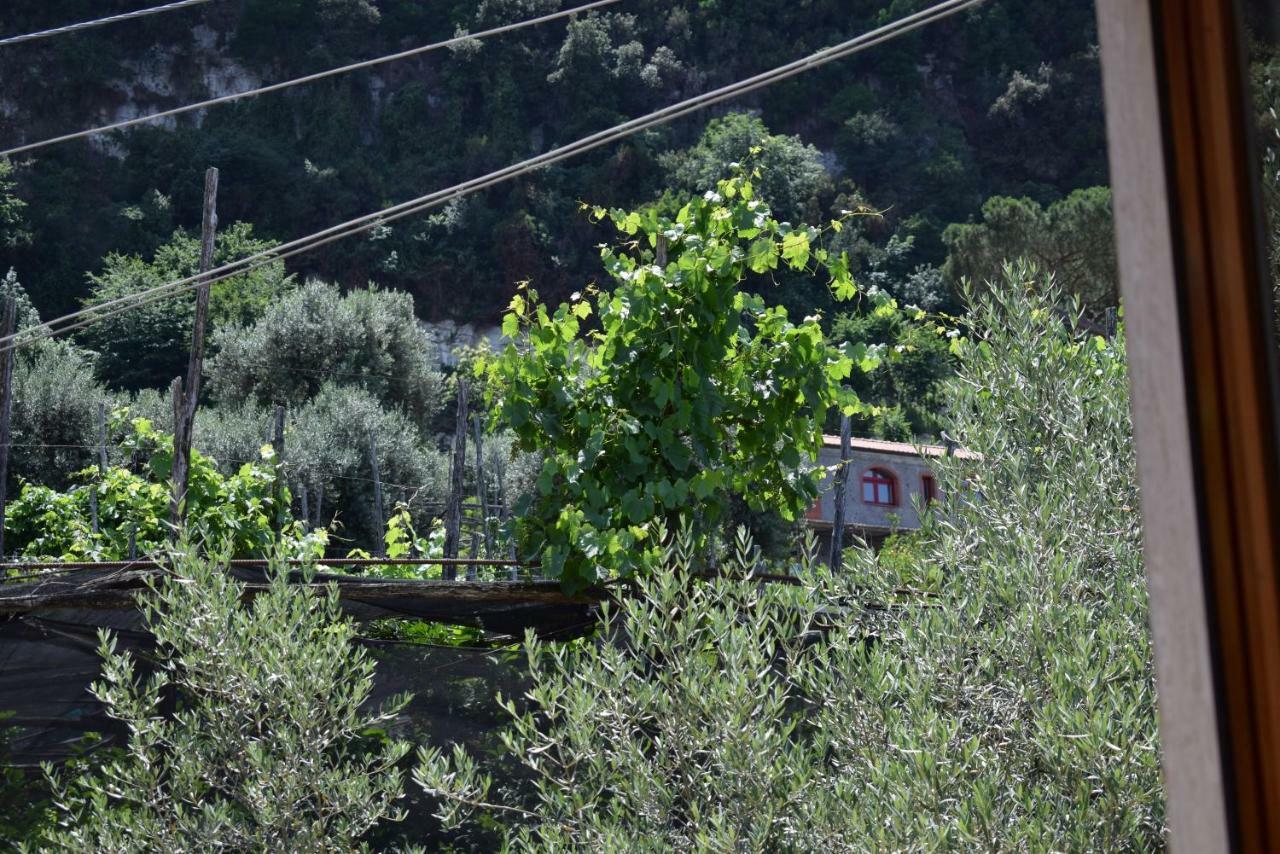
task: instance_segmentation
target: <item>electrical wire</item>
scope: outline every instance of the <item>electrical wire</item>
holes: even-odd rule
[[[0,151],[0,157],[7,157],[62,143],[118,130],[281,90],[409,58],[431,52],[553,21],[566,17],[617,3],[622,0],[597,0],[584,5],[496,27],[472,34],[459,35],[443,41],[372,59],[362,61],[250,90],[230,94],[93,128],[82,130]]]
[[[136,10],[130,12],[20,35],[0,38],[0,48],[72,33],[125,21],[137,19],[160,13],[179,10],[211,2],[211,0],[180,0],[163,5]]]
[[[855,54],[980,4],[984,0],[946,0],[862,35],[752,77],[685,100],[480,177],[357,218],[210,270],[65,315],[39,327],[0,338],[0,354],[58,335],[65,334],[174,295],[225,280],[391,222],[410,216],[654,127]]]

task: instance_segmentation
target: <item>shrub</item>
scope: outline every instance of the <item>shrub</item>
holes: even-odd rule
[[[62,488],[67,486],[73,473],[96,463],[95,447],[98,441],[98,407],[103,404],[109,413],[113,407],[113,395],[93,379],[91,356],[64,341],[53,339],[16,353],[13,387],[11,476]]]
[[[402,793],[402,774],[395,766],[410,748],[396,741],[371,744],[369,739],[408,702],[403,696],[378,709],[365,708],[371,693],[374,664],[354,643],[355,627],[341,617],[336,590],[292,587],[286,566],[272,568],[267,588],[243,606],[244,585],[229,577],[224,558],[205,559],[186,552],[176,555],[174,574],[152,584],[142,603],[145,625],[156,637],[155,671],[146,677],[137,658],[119,653],[109,632],[100,637],[103,674],[91,691],[130,733],[122,753],[68,781],[50,770],[58,821],[39,843],[43,851],[350,851],[360,848],[359,839],[380,820],[401,818],[395,805]],[[165,711],[176,699],[177,713]]]
[[[534,686],[528,693],[528,712],[505,700],[514,723],[501,739],[533,781],[524,797],[502,786],[506,802],[492,808],[494,813],[510,820],[508,842],[519,850],[702,851],[771,851],[792,848],[808,817],[802,802],[817,795],[822,759],[801,736],[802,721],[785,665],[799,657],[817,599],[803,589],[719,580],[700,583],[690,573],[696,563],[694,539],[681,537],[661,569],[637,578],[633,596],[602,610],[598,643],[580,646],[556,645],[528,636],[525,648]],[[448,826],[458,823],[495,794],[494,781],[457,747],[451,757],[424,747],[414,780],[441,799],[440,816]],[[737,568],[750,570],[750,542],[741,540]]]
[[[324,386],[313,400],[291,412],[286,431],[286,455],[290,479],[296,490],[306,483],[313,513],[316,507],[316,498],[323,492],[322,525],[336,517],[343,533],[361,543],[377,544],[373,515],[373,479],[369,457],[371,432],[377,432],[379,475],[383,483],[384,512],[389,515],[395,503],[403,500],[413,512],[415,523],[426,527],[429,514],[440,509],[448,490],[448,465],[444,454],[428,446],[414,421],[403,411],[384,408],[373,394],[359,389],[335,384]]]

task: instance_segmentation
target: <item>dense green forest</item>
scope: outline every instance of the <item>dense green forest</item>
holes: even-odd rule
[[[304,257],[290,271],[358,288],[371,281],[412,294],[419,316],[495,322],[520,280],[532,280],[548,298],[561,299],[598,274],[598,232],[576,214],[576,202],[629,206],[673,189],[707,184],[707,174],[759,143],[782,169],[770,201],[783,217],[817,220],[857,199],[886,212],[858,241],[858,260],[869,279],[922,301],[947,295],[945,226],[980,219],[990,196],[1026,198],[1047,207],[1079,189],[1107,183],[1092,3],[992,1],[955,18],[734,103],[729,109],[752,112],[706,128],[713,115],[701,114],[448,207]],[[486,172],[679,99],[786,62],[921,7],[915,0],[815,0],[781,5],[753,0],[682,0],[669,3],[622,3],[601,12],[179,118],[176,122],[39,151],[15,164],[18,196],[26,201],[26,239],[2,251],[0,267],[14,266],[44,316],[79,307],[109,254],[149,256],[170,239],[173,229],[198,225],[203,170],[211,164],[223,170],[222,222],[250,222],[260,237],[281,241]],[[6,50],[0,57],[0,139],[15,144],[390,52],[564,7],[558,0],[497,0],[423,3],[410,0],[227,0],[193,10]],[[13,0],[0,13],[0,31],[16,32],[130,7],[123,2]],[[823,306],[821,292],[782,293],[791,305]]]

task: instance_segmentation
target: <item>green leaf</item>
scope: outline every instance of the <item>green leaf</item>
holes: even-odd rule
[[[808,233],[802,230],[795,230],[783,237],[782,246],[782,258],[789,262],[793,269],[800,269],[806,266],[810,257],[810,242]]]
[[[760,274],[777,268],[778,260],[778,251],[777,246],[770,238],[758,238],[749,245],[747,255],[747,264],[753,272]]]

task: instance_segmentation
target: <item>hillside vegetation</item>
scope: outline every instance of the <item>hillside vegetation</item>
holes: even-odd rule
[[[762,144],[776,185],[761,189],[781,217],[817,222],[861,199],[887,214],[868,230],[858,263],[887,285],[928,297],[946,255],[943,228],[976,218],[990,196],[1026,197],[1043,206],[1107,181],[1093,9],[1087,0],[993,0],[950,20],[765,90],[725,108],[757,114],[712,124],[703,113],[413,219],[304,257],[291,271],[359,287],[371,280],[412,294],[421,317],[495,321],[520,280],[533,280],[548,299],[559,300],[599,273],[596,232],[574,213],[576,202],[629,207],[674,189],[710,186],[724,164]],[[151,256],[178,227],[196,227],[204,167],[222,168],[222,222],[248,221],[261,238],[283,240],[478,175],[691,95],[768,69],[922,7],[913,0],[818,0],[780,5],[759,0],[680,0],[668,3],[625,2],[602,11],[184,117],[172,122],[36,152],[17,164],[18,193],[28,204],[22,246],[0,248],[0,270],[15,265],[45,316],[78,307],[109,254]],[[371,57],[563,8],[560,0],[325,0],[227,0],[196,9],[6,50],[0,55],[0,140],[27,141]],[[15,32],[134,7],[125,2],[12,0],[0,12],[0,32]],[[783,294],[792,305],[823,306],[820,293]]]

